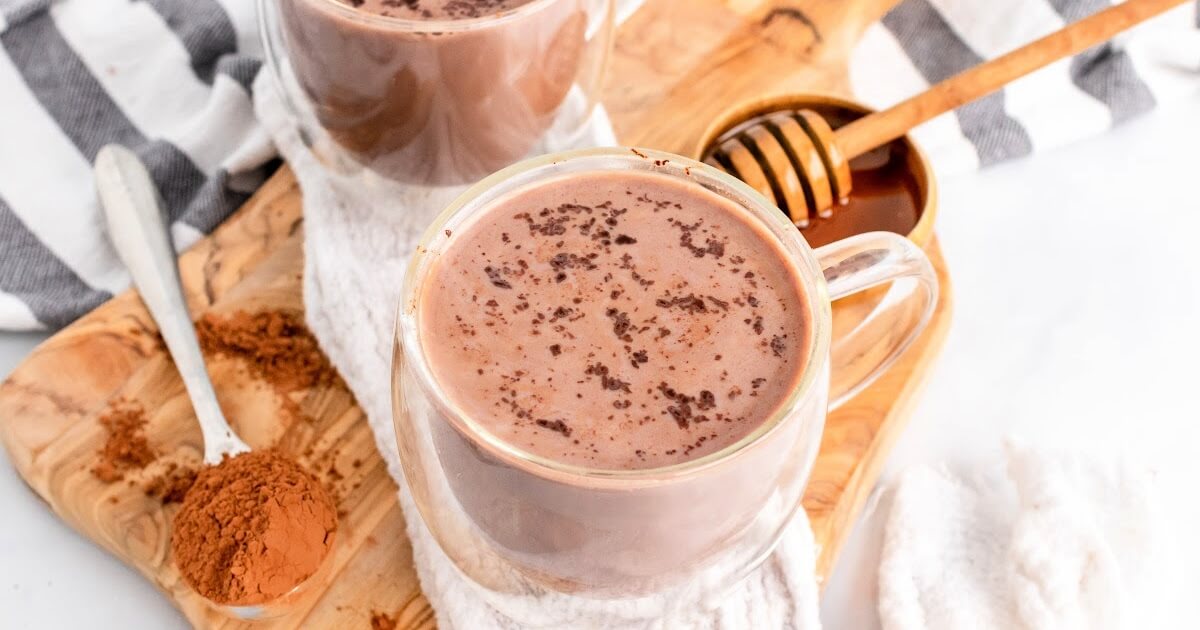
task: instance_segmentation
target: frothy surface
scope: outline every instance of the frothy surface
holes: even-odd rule
[[[798,275],[777,244],[735,204],[699,186],[658,174],[593,172],[545,182],[500,201],[451,238],[423,286],[420,317],[422,342],[434,375],[452,401],[497,437],[519,448],[559,462],[610,470],[660,467],[695,459],[739,441],[774,413],[798,384],[810,337],[809,312]]]
[[[341,0],[346,4],[363,11],[385,16],[412,19],[428,19],[433,20],[477,18],[513,9],[528,3],[533,0]]]

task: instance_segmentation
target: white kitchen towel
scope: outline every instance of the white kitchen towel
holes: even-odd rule
[[[1114,457],[1009,445],[1006,449],[1004,474],[988,478],[978,473],[961,477],[942,468],[921,467],[905,472],[894,491],[879,568],[879,613],[884,630],[955,630],[963,628],[1018,630],[1093,630],[1183,627],[1170,624],[1159,615],[1176,611],[1165,606],[1175,595],[1178,549],[1168,520],[1163,515],[1163,485],[1156,470]]]
[[[774,554],[711,613],[697,613],[690,618],[660,619],[646,612],[660,609],[656,601],[604,602],[562,595],[546,598],[512,597],[503,602],[504,615],[488,604],[438,547],[417,511],[403,477],[392,424],[390,402],[390,368],[395,310],[407,260],[428,224],[463,188],[435,189],[402,186],[365,172],[348,178],[328,172],[304,146],[269,77],[264,75],[255,87],[258,114],[296,174],[303,192],[305,227],[304,298],[309,326],[363,407],[390,472],[400,486],[400,496],[422,588],[437,613],[439,626],[450,630],[487,630],[493,628],[680,628],[739,630],[746,628],[787,628],[805,630],[819,627],[813,534],[801,509]],[[611,126],[603,110],[598,110],[579,146],[615,145]]]
[[[937,173],[944,176],[1049,149],[1103,132],[1113,125],[1200,89],[1200,39],[1196,3],[1186,3],[1107,43],[1051,65],[992,94],[918,127],[912,135],[930,157]],[[866,104],[879,109],[890,106],[960,72],[1048,34],[1110,5],[1108,0],[905,0],[867,29],[851,57],[850,74],[853,92]]]

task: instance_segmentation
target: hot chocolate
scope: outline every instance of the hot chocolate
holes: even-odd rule
[[[477,18],[504,12],[528,3],[533,0],[338,0],[359,10],[384,16],[411,19],[445,20],[468,19]]]
[[[453,184],[476,180],[527,155],[559,116],[571,94],[571,112],[581,121],[591,107],[589,88],[597,82],[609,32],[607,11],[602,13],[588,0],[277,0],[284,46],[298,85],[321,128],[353,159],[394,180],[426,184]]]
[[[503,198],[453,235],[422,288],[421,337],[433,374],[449,399],[491,434],[515,447],[553,461],[597,469],[640,469],[667,466],[699,458],[739,441],[779,410],[798,385],[810,338],[809,310],[799,277],[776,241],[739,205],[700,186],[654,173],[596,172],[548,181]]]
[[[715,602],[765,557],[797,509],[819,445],[833,381],[839,398],[871,379],[870,365],[887,365],[917,332],[936,295],[935,276],[917,247],[898,235],[872,234],[814,253],[785,216],[746,186],[711,168],[664,153],[614,148],[545,156],[503,171],[462,195],[439,217],[417,247],[402,290],[393,360],[393,407],[398,449],[414,502],[445,553],[498,604],[535,601],[544,593],[569,593],[586,599],[638,597],[637,605],[664,602],[660,618],[695,609],[698,602]],[[881,282],[910,278],[870,319],[833,342],[830,296],[844,297]]]

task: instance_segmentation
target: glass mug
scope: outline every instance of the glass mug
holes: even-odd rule
[[[740,180],[687,158],[651,151],[607,148],[538,157],[496,173],[464,193],[440,215],[426,233],[407,271],[398,313],[392,373],[394,422],[405,476],[424,521],[444,551],[500,610],[517,598],[569,593],[595,599],[637,598],[653,616],[682,613],[717,598],[768,556],[799,505],[818,448],[828,407],[836,407],[873,380],[919,335],[934,310],[938,291],[936,274],[922,251],[902,236],[879,232],[852,237],[813,251],[783,214]],[[591,470],[542,458],[498,439],[448,400],[433,377],[419,336],[422,288],[432,265],[453,233],[508,195],[548,179],[595,171],[618,172],[650,171],[701,186],[738,204],[789,257],[808,297],[810,340],[800,383],[776,413],[739,442],[701,458],[662,468],[630,470]],[[887,297],[853,330],[836,340],[831,338],[831,301],[891,282]],[[850,366],[843,374],[831,374],[830,364]]]
[[[350,173],[366,167],[391,179],[413,184],[446,185],[469,183],[531,154],[540,141],[563,144],[580,131],[592,112],[613,34],[614,4],[631,0],[535,0],[511,10],[476,18],[453,20],[423,20],[389,17],[355,9],[342,0],[258,0],[260,27],[268,64],[285,102],[299,120],[303,137],[323,161],[337,172]]]

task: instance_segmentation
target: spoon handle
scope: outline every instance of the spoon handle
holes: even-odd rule
[[[1127,0],[1078,21],[1022,47],[949,78],[921,93],[883,111],[861,118],[838,129],[834,136],[846,159],[853,158],[906,134],[910,129],[939,115],[994,92],[1009,83],[1034,71],[1108,40],[1121,32],[1179,5],[1188,0]]]
[[[218,464],[225,454],[233,455],[250,450],[233,432],[223,415],[206,369],[182,290],[174,252],[169,240],[161,200],[146,168],[134,153],[121,146],[109,145],[100,150],[95,161],[95,179],[98,192],[107,220],[109,235],[120,258],[124,262],[143,301],[155,320],[185,385],[201,426],[205,448],[205,463]]]

